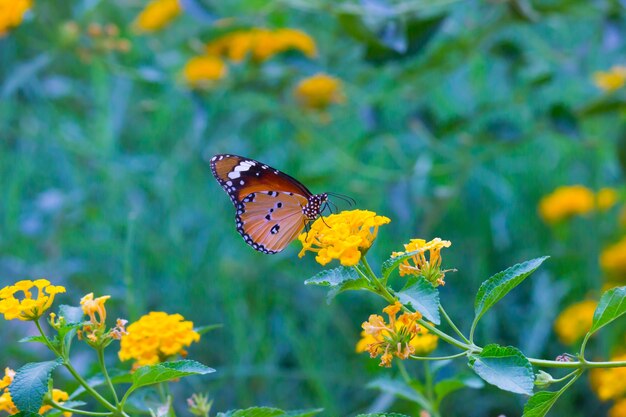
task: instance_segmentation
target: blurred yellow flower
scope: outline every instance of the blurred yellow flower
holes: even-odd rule
[[[626,368],[595,368],[590,371],[590,377],[591,387],[602,401],[610,400],[617,400],[623,398],[626,394]],[[626,355],[619,355],[611,358],[611,361],[622,361],[626,360]]]
[[[599,210],[604,211],[608,210],[611,208],[617,203],[618,197],[617,191],[613,188],[605,187],[599,190],[596,196],[596,205]]]
[[[278,54],[291,50],[296,50],[311,58],[315,57],[317,53],[315,41],[307,34],[299,30],[286,28],[273,30],[261,28],[252,28],[252,29],[236,31],[223,36],[207,44],[206,51],[209,55],[222,56],[236,62],[241,62],[249,55],[254,61],[262,62]]]
[[[44,279],[39,279],[34,281],[28,280],[19,281],[14,284],[0,289],[0,314],[3,314],[6,320],[18,319],[23,321],[30,320],[37,320],[52,304],[56,294],[65,292],[65,288],[61,286],[52,286],[49,281]],[[33,299],[33,288],[37,288],[37,297]]]
[[[10,415],[19,413],[19,411],[13,402],[11,395],[8,389],[7,389],[12,382],[15,376],[15,371],[7,367],[5,370],[5,375],[0,382],[0,411],[6,411]],[[53,389],[52,396],[53,401],[61,405],[70,398],[67,392],[57,389]],[[38,414],[42,415],[53,408],[51,405],[43,405],[39,410]],[[73,413],[69,412],[63,412],[64,417],[71,417]]]
[[[413,313],[404,313],[396,319],[397,315],[403,307],[401,303],[397,302],[382,309],[389,317],[389,323],[385,322],[381,315],[370,315],[369,319],[362,324],[362,337],[355,347],[357,352],[369,352],[371,358],[381,356],[380,366],[390,367],[393,356],[402,359],[406,359],[411,355],[416,353],[418,348],[424,353],[430,353],[436,346],[437,340],[434,341],[434,348],[432,339],[417,341],[418,334],[423,331],[416,322],[422,317],[419,312]]]
[[[189,321],[184,321],[184,317],[179,314],[169,314],[162,312],[152,312],[143,316],[136,322],[128,326],[127,334],[122,336],[119,356],[122,361],[135,359],[135,366],[150,365],[165,361],[170,357],[179,354],[186,356],[184,348],[200,340],[200,335],[193,330],[193,323]]]
[[[197,87],[210,86],[213,82],[224,78],[227,74],[228,70],[226,65],[221,58],[214,56],[197,56],[188,60],[183,70],[183,75],[187,84],[193,87]]]
[[[608,417],[622,417],[626,416],[626,398],[614,402],[616,403],[610,408],[608,413]]]
[[[591,327],[594,312],[597,306],[597,302],[592,300],[581,301],[568,307],[559,314],[554,324],[554,329],[560,341],[566,345],[571,345],[584,336]]]
[[[572,186],[563,186],[558,188],[550,194],[542,198],[539,204],[539,214],[546,223],[552,224],[574,215],[586,214],[592,211],[595,205],[595,200],[594,193],[589,189],[581,185],[574,185]]]
[[[446,248],[451,246],[451,242],[440,238],[436,238],[428,242],[423,239],[411,239],[410,242],[404,245],[406,252],[393,252],[391,257],[397,257],[409,252],[420,251],[419,253],[404,261],[399,267],[399,272],[401,276],[409,275],[422,276],[434,285],[445,285],[444,279],[446,270],[441,270],[441,259],[440,252],[442,248]],[[427,260],[425,254],[428,250],[429,256]],[[412,264],[408,261],[412,261]]]
[[[337,78],[324,74],[320,73],[304,79],[297,84],[294,90],[294,95],[298,101],[303,107],[319,110],[323,110],[333,103],[339,104],[345,102],[345,96],[343,90],[341,81]]]
[[[626,237],[623,237],[622,239],[604,249],[600,255],[600,266],[604,272],[610,275],[623,275],[626,271]]]
[[[1,37],[7,34],[9,30],[21,24],[24,15],[32,6],[32,0],[0,0],[0,37]]]
[[[594,84],[600,89],[606,92],[611,92],[619,89],[623,87],[626,83],[626,66],[613,66],[610,70],[605,72],[601,71],[595,72],[593,75]]]
[[[89,293],[81,299],[80,303],[83,313],[88,316],[90,320],[77,332],[79,339],[86,337],[87,341],[95,344],[96,343],[102,340],[102,336],[104,336],[106,328],[106,318],[107,314],[105,306],[105,302],[111,297],[107,295],[95,298],[93,293]]]
[[[384,216],[380,216],[371,211],[363,210],[353,210],[318,218],[311,226],[309,231],[300,235],[298,239],[302,243],[303,247],[298,256],[303,257],[308,250],[317,253],[315,260],[322,265],[326,265],[334,259],[338,259],[343,266],[353,266],[358,264],[362,254],[366,252],[376,238],[379,226],[389,223],[390,219]]]
[[[182,12],[182,8],[178,0],[152,0],[140,13],[134,21],[134,27],[141,32],[150,32],[157,31],[164,28]]]

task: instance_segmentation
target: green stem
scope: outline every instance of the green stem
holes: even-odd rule
[[[34,322],[37,328],[41,335],[44,339],[44,341],[47,346],[56,356],[61,357],[62,357],[61,353],[52,344],[44,332],[39,321],[39,319],[35,320],[34,321]]]
[[[113,405],[108,401],[86,382],[78,373],[72,365],[68,358],[64,358],[64,365],[67,369],[72,375],[85,389],[90,394],[99,402],[106,408],[114,413],[118,413],[120,410]],[[122,412],[122,415],[126,415],[126,414]]]
[[[432,361],[438,361],[455,359],[460,357],[467,356],[467,351],[464,351],[457,354],[446,356],[433,357],[427,356],[421,356],[411,355],[410,358],[415,360]]]
[[[552,380],[553,383],[558,383],[564,381],[568,379],[580,371],[577,369],[573,371],[561,378],[555,379]]]
[[[586,346],[588,341],[591,336],[591,334],[589,331],[585,336],[581,344],[579,355],[579,360],[582,362],[586,362],[584,358],[585,358],[585,352]]]
[[[119,399],[111,379],[108,373],[104,358],[104,350],[101,346],[97,348],[98,359],[103,375],[112,394],[115,402],[115,405],[119,407]]]
[[[441,304],[440,303],[439,308],[439,309],[442,315],[446,321],[447,321],[450,326],[465,343],[470,344],[472,344],[470,342],[458,328],[454,323],[451,318],[450,318]]]
[[[410,385],[412,381],[412,379],[408,373],[404,364],[403,361],[395,361],[397,364],[401,374],[405,382]]]
[[[50,404],[55,408],[65,412],[68,412],[77,414],[81,414],[89,416],[110,416],[113,414],[110,412],[94,412],[66,407],[62,405],[51,400],[50,399]]]

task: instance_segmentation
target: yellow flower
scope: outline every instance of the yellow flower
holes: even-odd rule
[[[585,335],[591,327],[594,313],[597,306],[597,302],[592,300],[581,301],[568,307],[559,314],[554,324],[554,329],[560,341],[566,345],[571,345],[577,341]]]
[[[345,102],[345,96],[343,92],[341,81],[337,78],[324,74],[320,73],[304,79],[298,83],[294,90],[294,95],[298,101],[304,107],[319,110],[323,110],[333,103],[339,104]]]
[[[424,327],[420,327],[420,330],[411,341],[411,345],[414,349],[415,355],[421,356],[425,356],[429,354],[434,351],[437,347],[439,338],[437,335],[431,333],[428,329]]]
[[[575,185],[571,186],[564,186],[558,188],[550,194],[542,198],[539,204],[539,214],[546,223],[553,224],[575,215],[587,214],[593,210],[595,201],[593,192],[589,189],[581,185]]]
[[[626,368],[596,368],[591,370],[590,375],[591,386],[601,400],[606,401],[611,399],[615,400],[623,398],[626,394]],[[626,360],[626,355],[622,355],[611,358],[612,361],[622,361]]]
[[[608,413],[608,417],[622,417],[626,416],[626,398],[614,402],[616,403],[610,408]]]
[[[184,348],[195,342],[199,341],[200,335],[193,330],[193,323],[189,321],[184,321],[184,317],[179,314],[169,314],[162,312],[152,312],[143,316],[136,322],[128,326],[127,333],[121,337],[121,348],[119,354],[120,359],[124,361],[135,358],[135,366],[150,365],[165,361],[170,357],[179,354],[186,355]]]
[[[358,264],[362,254],[366,253],[376,237],[379,226],[389,223],[391,219],[366,210],[353,210],[318,218],[311,226],[309,231],[300,235],[298,239],[302,243],[303,247],[298,256],[303,257],[307,251],[316,252],[316,261],[322,265],[327,265],[332,259],[337,259],[345,266],[353,266]]]
[[[5,370],[5,376],[0,382],[0,411],[5,411],[9,413],[9,415],[16,414],[19,412],[13,401],[9,391],[7,388],[13,381],[16,372],[7,367]],[[55,402],[62,405],[66,401],[69,399],[68,393],[58,389],[53,389],[52,398]],[[38,414],[42,415],[53,408],[51,405],[42,405],[39,410]],[[66,417],[71,417],[73,413],[65,412],[62,414]]]
[[[225,77],[228,71],[225,63],[221,58],[213,56],[197,56],[188,60],[183,70],[183,75],[187,83],[192,87],[196,87],[211,86],[212,83]]]
[[[399,272],[401,276],[409,275],[422,276],[434,285],[445,285],[444,279],[446,270],[441,270],[441,259],[440,252],[442,248],[446,248],[451,246],[451,242],[440,238],[436,238],[428,242],[423,239],[411,239],[409,243],[404,244],[405,252],[393,252],[391,256],[396,257],[419,250],[420,252],[403,262],[399,267]],[[425,254],[428,250],[429,254],[427,260]]]
[[[49,281],[44,279],[39,279],[34,281],[28,280],[19,281],[12,285],[0,289],[0,314],[3,314],[6,320],[11,320],[15,319],[24,320],[37,320],[52,304],[56,294],[65,292],[65,288],[61,286],[51,286]],[[33,288],[37,288],[37,297],[33,299]],[[21,293],[19,298],[15,297]]]
[[[596,202],[597,208],[601,211],[606,211],[615,205],[618,199],[617,191],[613,188],[605,187],[599,190],[596,196]]]
[[[278,54],[291,50],[297,50],[311,58],[315,57],[317,53],[315,41],[310,36],[303,32],[295,29],[281,29],[273,30],[261,28],[252,28],[252,29],[236,31],[223,36],[207,44],[206,50],[209,55],[222,56],[236,62],[241,62],[249,55],[254,61],[262,62]]]
[[[617,242],[605,248],[600,255],[600,265],[604,272],[610,275],[620,276],[626,273],[626,236]]]
[[[605,72],[601,71],[595,72],[593,76],[594,84],[600,89],[606,92],[611,92],[617,90],[621,88],[625,85],[626,81],[626,66],[613,66],[609,71]]]
[[[135,28],[141,32],[152,32],[162,29],[166,26],[180,14],[182,10],[179,0],[152,0],[140,13],[137,17],[134,23]]]
[[[381,361],[380,366],[391,367],[391,361],[394,356],[400,359],[406,359],[411,355],[417,352],[418,348],[426,354],[426,349],[431,347],[433,343],[427,344],[422,341],[417,341],[418,334],[424,330],[418,326],[417,320],[422,317],[419,312],[413,313],[404,313],[396,319],[397,315],[402,308],[402,304],[398,302],[394,304],[386,307],[383,311],[390,318],[387,324],[381,316],[372,314],[367,321],[362,324],[361,340],[356,344],[356,352],[369,352],[371,358],[381,356]]]
[[[32,0],[0,0],[0,37],[1,37],[7,34],[9,30],[21,24],[24,15],[32,6]]]
[[[108,295],[99,297],[94,299],[94,293],[90,293],[81,298],[80,304],[84,314],[89,316],[91,324],[98,327],[101,327],[105,325],[106,317],[106,313],[105,302],[111,297]]]

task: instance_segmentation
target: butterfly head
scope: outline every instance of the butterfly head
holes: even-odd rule
[[[303,207],[303,213],[308,220],[314,220],[318,218],[322,210],[323,205],[328,201],[328,193],[322,193],[320,194],[313,195],[308,199],[308,203]]]

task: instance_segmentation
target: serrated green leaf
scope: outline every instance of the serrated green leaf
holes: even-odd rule
[[[17,370],[13,381],[9,387],[9,391],[16,407],[23,412],[37,413],[41,407],[44,395],[48,392],[48,384],[52,371],[62,363],[60,359],[54,361],[50,361],[33,363],[28,363]]]
[[[59,311],[58,316],[64,318],[67,325],[78,324],[83,323],[84,313],[81,307],[78,307],[66,305],[59,305]]]
[[[487,382],[498,387],[503,390],[521,394],[532,395],[535,377],[532,366],[526,357],[517,348],[509,346],[503,347],[495,344],[491,344],[484,347],[481,353],[473,357],[469,364],[479,376]]]
[[[422,249],[414,251],[405,253],[396,257],[391,257],[382,263],[382,277],[385,282],[391,273],[398,268],[401,263],[420,253],[421,253],[425,250]]]
[[[513,266],[494,275],[482,283],[476,296],[475,303],[475,317],[472,325],[472,329],[474,328],[482,316],[501,299],[539,267],[548,257],[540,257]]]
[[[46,338],[42,336],[38,335],[40,336],[31,336],[25,337],[19,340],[18,342],[21,343],[28,343],[32,342],[43,343],[45,344],[46,342]]]
[[[561,391],[553,392],[544,391],[540,391],[532,395],[529,399],[525,405],[522,417],[544,417],[549,411],[559,398]]]
[[[430,283],[422,277],[413,277],[407,282],[407,286],[401,291],[396,293],[399,301],[403,304],[410,304],[414,309],[418,311],[428,320],[436,325],[440,325],[439,300],[439,294],[437,289]]]
[[[330,287],[327,298],[328,302],[329,302],[337,295],[342,292],[350,290],[360,290],[368,288],[369,283],[363,278],[351,267],[341,267],[322,271],[311,278],[305,281],[305,285],[314,285]]]
[[[386,378],[379,378],[367,384],[366,388],[376,389],[419,404],[422,408],[430,409],[429,401],[419,392],[410,385],[403,381]]]
[[[626,286],[609,289],[603,294],[594,313],[592,325],[589,332],[594,333],[600,329],[626,313]]]
[[[284,417],[312,417],[324,411],[324,409],[322,408],[317,408],[315,409],[297,410],[287,411],[284,415]]]
[[[285,415],[285,411],[279,409],[267,407],[250,407],[252,408],[237,410],[232,410],[225,413],[218,413],[216,417],[270,417],[283,416]]]
[[[470,376],[471,377],[460,377],[443,380],[440,381],[435,384],[434,390],[437,397],[438,401],[440,401],[447,396],[452,393],[464,388],[469,388],[478,389],[482,388],[484,384],[482,380],[478,378]]]
[[[140,367],[132,374],[132,384],[129,390],[134,390],[141,387],[168,381],[179,378],[192,375],[202,375],[214,372],[216,371],[196,361],[188,360],[182,360],[180,361],[164,362],[159,364]]]

